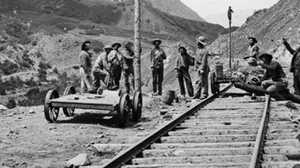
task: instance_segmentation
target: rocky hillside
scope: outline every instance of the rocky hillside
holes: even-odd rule
[[[78,64],[78,55],[81,43],[86,40],[92,40],[95,59],[105,44],[111,44],[116,41],[121,42],[133,39],[133,16],[134,7],[133,0],[120,1],[100,0],[54,0],[50,1],[46,0],[0,0],[0,6],[0,96],[0,104],[5,104],[11,102],[12,105],[26,105],[37,104],[42,102],[46,90],[50,87],[59,87],[63,89],[67,84],[73,84],[78,85],[78,72],[72,68]],[[202,35],[207,36],[211,42],[226,31],[222,26],[194,20],[172,15],[168,12],[162,11],[149,1],[142,1],[142,21],[143,73],[149,74],[149,53],[152,46],[151,39],[159,38],[163,40],[163,47],[166,51],[168,55],[168,60],[166,66],[166,81],[165,85],[173,85],[175,78],[173,67],[177,50],[176,45],[180,40],[188,44],[194,44],[195,36]],[[148,79],[144,74],[144,83],[147,83]],[[39,100],[39,102],[29,102],[32,100]]]
[[[300,5],[300,0],[282,0],[270,8],[257,11],[250,17],[247,20],[238,30],[233,33],[233,49],[234,56],[238,57],[242,57],[246,54],[247,46],[247,36],[255,36],[259,40],[259,44],[261,47],[262,52],[270,52],[276,56],[277,58],[289,63],[290,57],[288,53],[281,44],[280,41],[283,37],[288,38],[292,45],[292,46],[296,47],[298,44],[300,33],[299,25],[300,21],[300,15],[299,11]],[[211,46],[215,50],[221,50],[225,52],[227,47],[227,42],[228,36],[224,35],[216,40]]]
[[[181,0],[151,0],[153,7],[165,12],[172,15],[181,17],[192,20],[201,21],[206,21],[201,17],[194,11],[181,2]]]

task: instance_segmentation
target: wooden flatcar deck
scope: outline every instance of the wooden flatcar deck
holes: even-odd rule
[[[119,91],[111,91],[105,90],[102,95],[88,94],[80,94],[68,95],[60,97],[55,99],[51,99],[50,104],[54,107],[64,107],[71,108],[88,109],[107,110],[111,111],[115,109],[119,103],[120,99],[119,94],[118,96]]]

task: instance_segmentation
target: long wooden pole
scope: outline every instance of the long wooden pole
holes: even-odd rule
[[[231,25],[231,20],[229,20],[229,66],[230,72],[232,69],[232,40]]]
[[[135,57],[135,90],[142,92],[141,91],[141,40],[140,34],[141,22],[141,0],[135,0],[135,10],[134,27],[134,35]]]

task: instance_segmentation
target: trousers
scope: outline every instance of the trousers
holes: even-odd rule
[[[185,85],[186,85],[186,90],[187,88],[188,94],[191,98],[192,97],[194,96],[194,92],[191,78],[189,73],[188,70],[181,69],[177,71],[177,76],[180,89],[181,95],[184,95],[184,97],[186,93],[185,89]],[[184,83],[185,80],[185,84]]]
[[[200,73],[199,71],[199,80],[196,86],[196,89],[195,98],[206,97],[208,96],[208,72],[209,74],[208,70],[207,72]]]
[[[164,74],[164,70],[163,66],[158,68],[154,68],[152,69],[153,85],[153,91],[155,94],[158,90],[158,94],[161,95],[162,93],[162,85]]]
[[[91,91],[93,88],[91,84],[91,80],[92,81],[90,73],[86,72],[81,66],[80,70],[81,86],[81,93],[83,93],[87,91]]]
[[[297,69],[296,68],[293,74],[293,84],[295,92],[293,93],[296,95],[300,95],[300,68],[299,70]]]

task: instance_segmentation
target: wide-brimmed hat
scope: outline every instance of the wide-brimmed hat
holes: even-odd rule
[[[113,43],[111,47],[115,47],[116,46],[121,47],[122,45],[120,43],[116,42],[117,43]]]
[[[262,53],[264,54],[259,55],[258,59],[259,57],[259,59],[266,58],[271,60],[272,58],[273,60],[273,56],[272,55],[267,53]]]
[[[253,65],[257,64],[257,60],[253,57],[249,57],[249,60],[248,58],[247,62],[249,65]]]
[[[106,45],[102,48],[105,49],[112,49],[112,46],[110,45]]]
[[[256,38],[252,36],[249,36],[248,39],[250,39],[254,41],[254,43],[257,43],[258,42]]]
[[[197,39],[197,43],[200,43],[205,46],[206,44],[207,46],[207,38],[203,36],[199,36]]]
[[[187,52],[187,51],[186,47],[182,46],[178,46],[178,50],[183,49]]]
[[[152,41],[153,46],[154,45],[158,43],[159,46],[162,42],[161,40],[157,39],[156,39]]]

